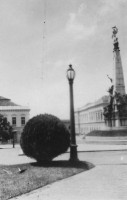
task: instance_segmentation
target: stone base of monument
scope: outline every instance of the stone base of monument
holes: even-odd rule
[[[85,136],[97,136],[102,137],[100,136],[105,137],[127,137],[127,127],[119,127],[119,128],[114,127],[111,129],[110,127],[110,130],[96,130],[92,131]]]

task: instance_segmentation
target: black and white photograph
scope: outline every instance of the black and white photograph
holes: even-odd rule
[[[127,82],[127,0],[0,0],[0,200],[127,200],[127,195]]]

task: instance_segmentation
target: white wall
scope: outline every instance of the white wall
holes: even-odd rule
[[[25,125],[29,119],[30,114],[29,116],[29,114],[30,110],[28,109],[22,109],[22,107],[19,109],[14,109],[13,111],[12,107],[9,111],[9,109],[6,109],[2,107],[2,109],[0,109],[0,114],[1,114],[6,117],[8,122],[10,122],[11,126],[12,124],[12,117],[16,117],[16,126],[13,126],[14,129],[17,130],[17,134],[16,138],[17,142],[19,142],[21,133],[24,127],[25,126],[21,124],[21,117],[25,117]]]

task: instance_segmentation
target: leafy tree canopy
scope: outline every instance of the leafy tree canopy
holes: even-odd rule
[[[12,138],[12,127],[8,121],[7,122],[7,118],[0,114],[0,137],[3,139],[8,140]]]

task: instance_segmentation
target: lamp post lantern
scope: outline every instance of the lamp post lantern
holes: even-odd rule
[[[74,69],[73,69],[71,64],[70,64],[68,69],[67,72],[67,78],[69,82],[70,94],[70,133],[71,137],[70,152],[70,161],[76,161],[78,160],[77,149],[76,141],[75,130],[75,124],[74,111],[74,107],[73,92],[73,81],[75,77],[75,73]]]

